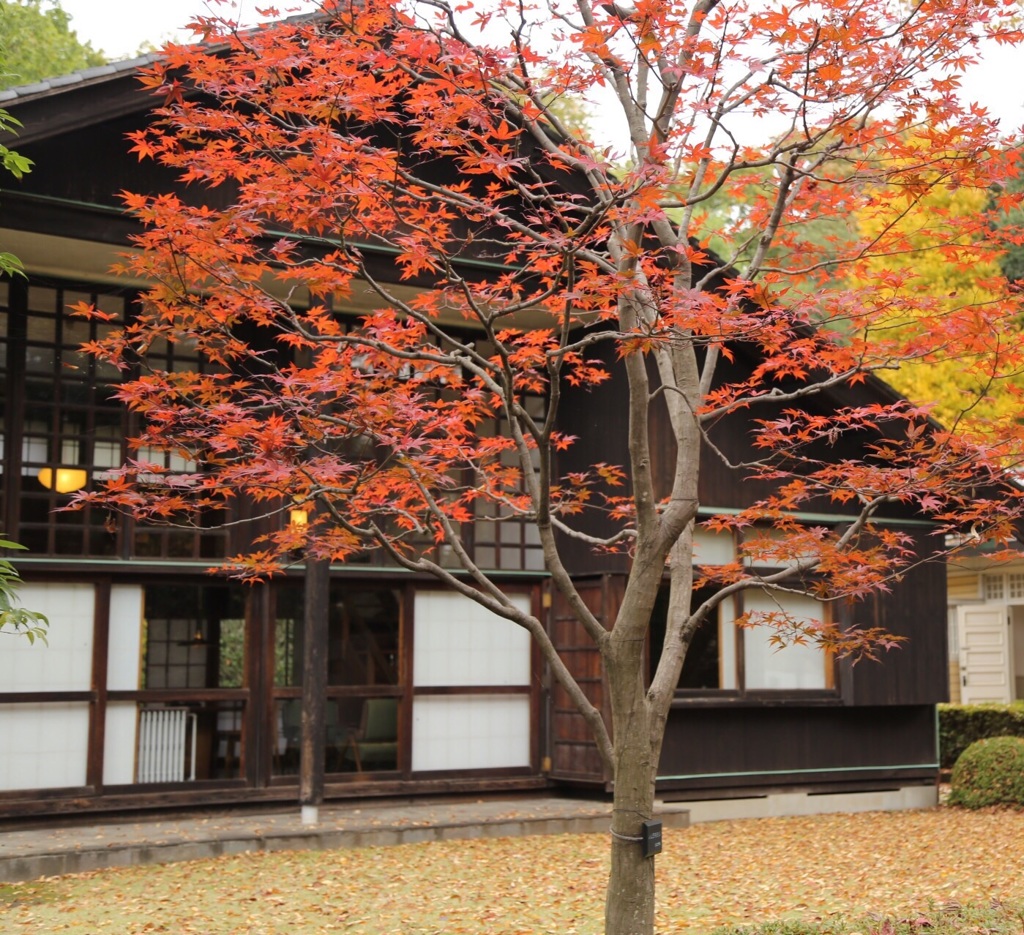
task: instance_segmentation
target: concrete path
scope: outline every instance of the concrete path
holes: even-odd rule
[[[0,882],[12,882],[110,867],[190,860],[244,852],[377,846],[438,840],[542,834],[609,832],[611,803],[546,797],[524,797],[495,800],[415,800],[396,803],[332,805],[321,809],[317,826],[303,826],[298,807],[272,812],[239,811],[221,815],[181,816],[121,823],[63,826],[42,823],[32,828],[0,831]],[[690,821],[686,808],[666,804],[657,810],[666,827],[686,827]]]

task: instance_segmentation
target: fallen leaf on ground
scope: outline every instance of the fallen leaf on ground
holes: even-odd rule
[[[608,839],[601,834],[433,842],[358,850],[256,853],[167,865],[118,868],[0,888],[0,911],[7,932],[46,935],[56,931],[86,935],[106,928],[124,935],[165,931],[185,935],[297,935],[357,931],[364,935],[597,935],[601,932]],[[991,900],[1024,901],[1024,811],[943,809],[719,822],[664,832],[664,852],[656,860],[658,895],[657,931],[663,935],[697,935],[719,925],[793,919],[811,921],[835,914],[913,917],[930,903],[986,903]]]

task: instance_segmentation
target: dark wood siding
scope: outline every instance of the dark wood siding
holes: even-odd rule
[[[850,789],[866,781],[929,779],[938,774],[934,706],[863,707],[735,706],[728,708],[699,707],[683,703],[670,712],[659,773],[659,790],[714,790],[803,787],[834,783]]]
[[[576,439],[568,449],[557,456],[555,471],[560,477],[575,471],[586,471],[595,464],[603,463],[628,469],[627,425],[628,417],[625,375],[620,362],[613,360],[613,350],[610,345],[600,345],[594,350],[614,377],[597,386],[583,387],[567,385],[563,387],[558,430]],[[624,571],[629,567],[626,554],[597,552],[585,544],[567,537],[561,537],[560,544],[563,560],[572,574],[585,575]],[[605,535],[612,531],[603,516],[596,513],[570,517],[573,527],[596,536]],[[629,481],[627,477],[627,486],[615,490],[621,496],[629,491]]]
[[[853,706],[934,704],[948,700],[948,650],[946,588],[946,567],[944,561],[937,560],[922,564],[904,573],[892,582],[888,593],[876,593],[866,601],[847,605],[839,610],[845,623],[878,626],[908,639],[897,648],[881,654],[879,662],[862,661],[854,665],[847,661],[841,662],[840,685],[844,701]],[[914,549],[925,557],[939,545],[928,528],[918,526],[904,529],[916,539]]]
[[[64,156],[55,155],[52,141],[43,141],[18,148],[36,163],[19,190],[72,201],[121,208],[121,191],[146,194],[154,194],[173,190],[184,191],[183,187],[175,184],[175,173],[151,160],[140,161],[130,150],[132,144],[127,137],[128,133],[139,129],[149,121],[149,115],[145,111],[73,131],[62,135],[60,145]],[[140,98],[145,105],[147,99],[143,94]],[[157,104],[153,98],[148,103]]]

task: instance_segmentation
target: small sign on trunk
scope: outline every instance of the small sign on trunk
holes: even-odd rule
[[[643,822],[641,826],[641,843],[643,855],[646,859],[662,852],[662,830],[663,826],[661,820],[650,819]]]

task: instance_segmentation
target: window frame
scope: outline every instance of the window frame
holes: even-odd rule
[[[812,687],[750,685],[749,673],[753,655],[753,634],[763,628],[739,626],[734,622],[746,612],[747,596],[760,590],[776,595],[783,611],[789,593],[767,587],[760,589],[755,585],[731,595],[718,604],[701,627],[717,626],[719,653],[719,687],[686,687],[682,684],[686,673],[685,663],[674,693],[676,700],[689,702],[730,700],[740,702],[763,702],[794,697],[804,700],[818,699],[839,701],[839,690],[836,661],[823,650],[816,648],[821,657],[821,685]],[[695,537],[695,555],[703,551],[709,558],[704,564],[712,566],[728,558],[721,540],[713,541],[706,532],[698,531]],[[815,602],[821,613],[820,619],[827,624],[832,621],[832,605],[807,594],[793,596]],[[732,560],[739,560],[739,541],[730,536]],[[768,574],[781,569],[777,567],[757,565],[755,570]],[[807,616],[797,613],[798,619]],[[652,658],[651,667],[658,661]]]

